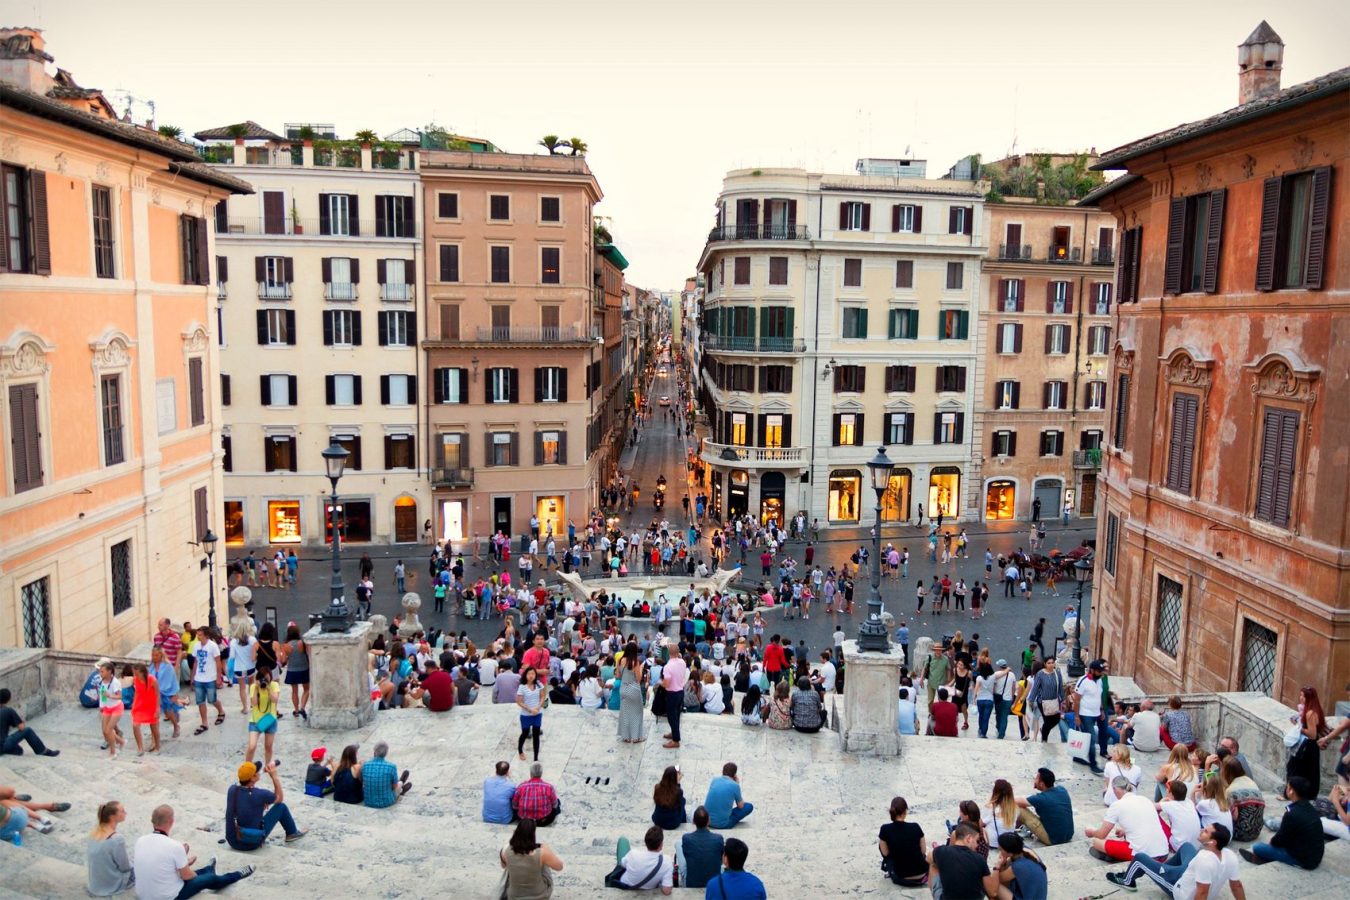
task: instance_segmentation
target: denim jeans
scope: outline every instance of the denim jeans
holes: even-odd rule
[[[262,838],[255,843],[243,843],[234,849],[246,851],[256,849],[262,845],[275,827],[280,823],[284,832],[288,836],[297,832],[296,824],[285,803],[281,802],[275,804],[268,809],[264,815],[261,828]]]
[[[203,891],[213,891],[223,889],[240,880],[244,875],[240,872],[232,872],[218,875],[215,871],[215,863],[196,871],[195,877],[190,880],[185,881],[182,888],[177,896],[177,900],[185,900]]]
[[[728,824],[723,826],[714,825],[710,826],[715,829],[726,829],[733,828],[752,813],[754,809],[753,804],[749,802],[744,802],[742,806],[732,808],[729,815],[730,820]]]
[[[991,716],[994,710],[994,701],[990,699],[979,699],[977,702],[978,726],[979,736],[982,738],[987,737],[988,728]]]
[[[1088,735],[1087,745],[1088,755],[1088,764],[1093,767],[1097,767],[1097,748],[1099,729],[1103,724],[1100,716],[1093,717],[1077,716],[1077,728]]]
[[[1285,849],[1274,847],[1266,843],[1254,843],[1251,848],[1252,854],[1259,859],[1266,861],[1276,861],[1297,867],[1302,868],[1301,864]]]
[[[35,731],[29,727],[25,727],[10,732],[4,741],[0,753],[8,755],[21,755],[23,751],[20,745],[26,741],[34,753],[41,755],[45,753],[47,748]]]
[[[1005,737],[1006,731],[1011,708],[1011,701],[1000,697],[995,697],[994,704],[994,711],[997,737],[1001,740]]]

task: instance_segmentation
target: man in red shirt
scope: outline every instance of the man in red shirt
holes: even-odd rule
[[[762,570],[762,576],[766,578],[770,576],[772,564],[772,554],[766,549],[761,555],[760,559]]]
[[[174,630],[170,619],[164,618],[159,621],[158,630],[153,639],[153,646],[161,648],[167,661],[176,668],[180,660],[182,644],[180,635]]]
[[[449,673],[440,669],[436,661],[428,660],[426,664],[427,675],[421,679],[421,689],[425,707],[434,712],[444,712],[452,709],[455,701],[455,686]]]
[[[937,690],[937,701],[930,707],[930,725],[931,733],[937,736],[958,737],[957,721],[959,714],[958,706],[950,701],[947,688],[942,687]]]
[[[786,666],[786,657],[780,642],[780,635],[775,634],[770,637],[770,642],[764,650],[764,669],[771,682],[776,685],[779,681]]]
[[[533,594],[537,606],[543,606],[548,597],[548,593],[543,580],[539,580],[536,588]]]
[[[546,639],[544,632],[539,631],[534,634],[532,647],[524,652],[522,659],[522,670],[527,667],[533,667],[539,672],[541,683],[547,683],[550,666],[550,653],[545,643]]]

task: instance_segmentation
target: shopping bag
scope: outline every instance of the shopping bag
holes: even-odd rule
[[[1089,746],[1093,738],[1091,734],[1082,731],[1070,730],[1068,743],[1070,754],[1076,760],[1085,761],[1089,760]]]

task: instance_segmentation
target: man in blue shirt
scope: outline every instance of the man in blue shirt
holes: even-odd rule
[[[396,766],[387,760],[388,744],[380,740],[373,747],[373,758],[362,766],[362,781],[364,802],[366,806],[374,808],[386,808],[391,806],[411,788],[408,770],[398,773]]]
[[[723,855],[724,871],[709,881],[705,890],[705,900],[767,900],[766,890],[761,880],[756,876],[743,870],[748,854],[748,846],[742,841],[736,838],[726,839]]]
[[[724,837],[709,831],[709,813],[705,806],[700,806],[694,811],[692,820],[696,830],[684,834],[681,840],[681,848],[684,858],[684,886],[690,888],[702,888],[720,873],[724,846]]]
[[[909,688],[902,687],[899,691],[898,712],[898,732],[903,735],[917,735],[918,731],[917,709]]]
[[[909,651],[910,631],[906,622],[902,620],[895,633],[895,641],[901,646],[904,665],[909,666]]]
[[[512,803],[517,785],[509,778],[510,764],[505,761],[498,761],[495,768],[495,775],[485,779],[483,790],[482,817],[485,822],[493,824],[510,824],[516,817]]]
[[[250,851],[262,846],[270,833],[279,823],[282,827],[288,844],[300,839],[307,833],[307,829],[298,829],[284,801],[284,793],[280,780],[276,774],[277,763],[274,759],[262,769],[270,778],[273,787],[271,791],[258,788],[259,770],[253,762],[244,762],[238,769],[238,783],[227,790],[225,824],[225,840],[231,848],[241,851]]]
[[[1034,783],[1038,792],[1026,798],[1015,797],[1015,801],[1019,809],[1019,822],[1027,827],[1039,842],[1047,846],[1066,843],[1073,839],[1074,831],[1071,799],[1063,786],[1057,786],[1055,774],[1047,768],[1039,768]]]
[[[733,828],[742,820],[750,815],[754,809],[752,804],[744,802],[737,776],[738,766],[733,762],[727,762],[723,768],[723,774],[711,782],[704,805],[709,812],[711,827],[721,829]]]

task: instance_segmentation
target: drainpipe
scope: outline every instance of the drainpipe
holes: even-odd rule
[[[811,443],[810,459],[808,461],[808,473],[813,472],[816,452],[817,432],[817,401],[819,380],[818,376],[819,360],[821,263],[819,251],[815,255],[817,265],[815,300],[815,332],[812,350],[813,362],[811,374],[812,390]],[[818,225],[817,230],[818,240],[823,226],[823,196],[818,201]],[[809,493],[814,494],[816,485],[813,477]],[[808,258],[814,247],[808,249]],[[812,521],[816,518],[813,509]]]

